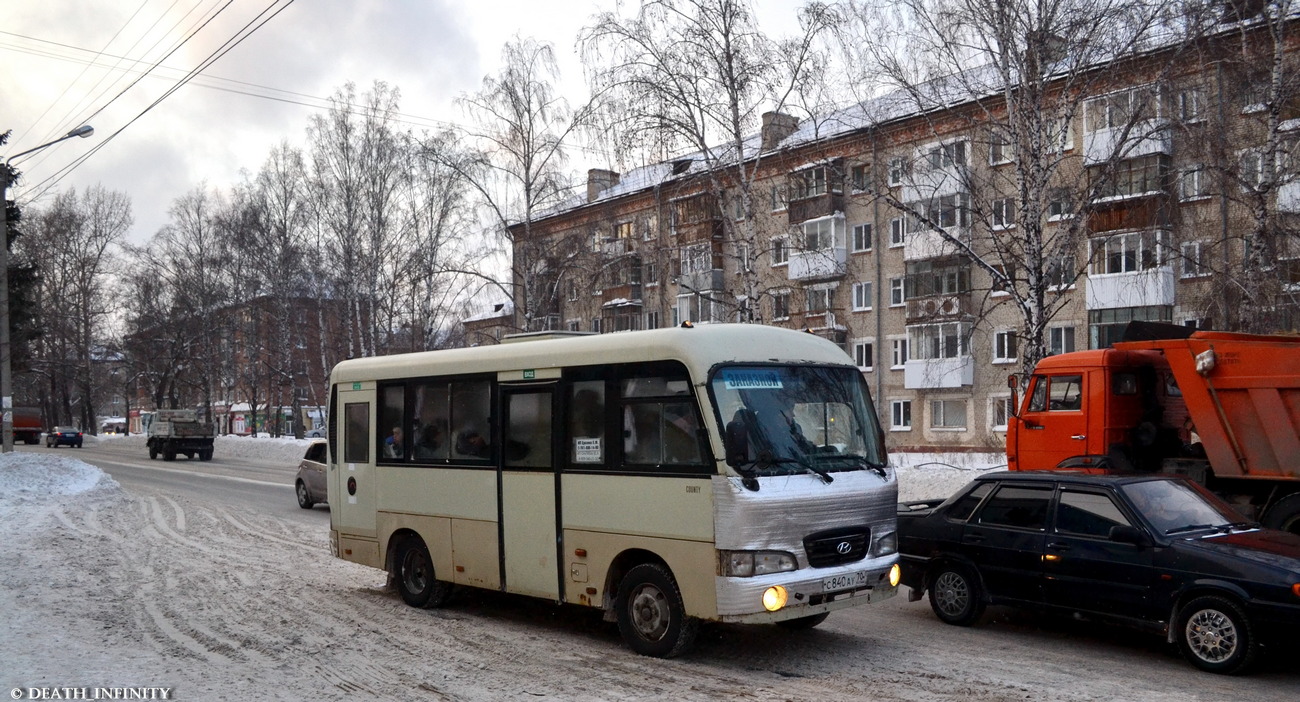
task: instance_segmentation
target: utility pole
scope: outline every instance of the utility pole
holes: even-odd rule
[[[9,263],[9,238],[8,193],[16,178],[11,162],[16,158],[26,155],[73,137],[89,137],[94,131],[90,125],[83,125],[54,140],[8,157],[0,166],[0,204],[3,211],[3,226],[0,230],[0,281],[0,408],[2,427],[2,443],[0,451],[8,453],[13,451],[13,404],[8,267]]]

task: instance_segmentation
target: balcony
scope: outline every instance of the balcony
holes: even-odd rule
[[[788,222],[793,225],[814,219],[831,216],[838,212],[843,212],[845,208],[844,197],[842,193],[836,192],[829,192],[818,195],[791,201],[787,204],[787,212]]]
[[[810,251],[792,252],[789,257],[787,268],[787,279],[801,281],[841,277],[846,274],[847,266],[847,248],[842,246],[834,247]]]
[[[609,257],[615,257],[635,253],[635,244],[633,239],[627,238],[613,238],[602,241],[602,255]]]
[[[679,223],[674,226],[673,233],[676,237],[677,243],[681,245],[723,239],[723,222],[721,218],[699,220],[688,224]]]
[[[927,229],[921,231],[909,232],[905,235],[903,255],[905,261],[915,261],[948,256],[962,252],[960,248],[937,230]],[[963,242],[969,244],[970,238],[970,227],[949,227],[948,233],[959,238]]]
[[[688,272],[680,275],[677,282],[684,292],[693,292],[722,290],[724,285],[724,271],[720,269],[705,270]]]
[[[1126,199],[1097,202],[1088,216],[1088,229],[1095,233],[1130,229],[1140,229],[1167,228],[1169,220],[1169,194],[1162,191],[1139,195]]]
[[[1088,310],[1154,306],[1170,306],[1174,304],[1175,288],[1175,275],[1172,267],[1161,266],[1136,272],[1109,274],[1094,274],[1087,277],[1086,284],[1086,306]]]
[[[906,324],[912,324],[939,321],[947,321],[971,313],[971,305],[969,292],[951,295],[937,296],[906,300]]]
[[[1124,139],[1125,128],[1121,127],[1098,130],[1084,135],[1084,166],[1090,166],[1105,163],[1113,160],[1128,159],[1151,154],[1164,154],[1168,155],[1172,153],[1172,143],[1167,119],[1155,118],[1133,124],[1128,130],[1127,139]]]
[[[639,304],[642,297],[641,285],[638,282],[633,284],[624,284],[606,288],[602,290],[602,306],[608,307],[634,303]]]
[[[901,188],[900,199],[904,202],[919,202],[969,191],[967,166],[954,164],[950,166],[924,169],[906,176]]]
[[[953,358],[917,360],[908,360],[905,365],[904,374],[905,388],[917,390],[959,388],[972,385],[974,364],[972,356]]]

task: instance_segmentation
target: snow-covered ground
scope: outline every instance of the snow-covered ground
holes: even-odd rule
[[[29,688],[170,687],[173,699],[440,699],[479,702],[503,699],[608,700],[816,699],[949,700],[1125,699],[1121,695],[1058,694],[1060,682],[1021,684],[1015,660],[996,673],[984,671],[977,645],[966,662],[938,661],[923,635],[876,630],[870,606],[840,613],[812,640],[771,627],[717,627],[702,639],[699,656],[667,661],[642,658],[625,650],[613,629],[590,610],[497,596],[462,594],[453,608],[426,612],[409,609],[386,585],[384,573],[330,557],[323,510],[290,513],[291,519],[150,488],[124,489],[110,477],[66,451],[0,454],[0,613],[0,697],[7,688],[29,696]],[[999,466],[999,456],[898,456],[902,499],[946,496],[978,472]],[[306,441],[222,437],[218,455],[298,460]],[[916,612],[908,626],[935,626],[931,617],[899,597],[896,612]],[[142,442],[139,437],[101,437],[98,441]]]

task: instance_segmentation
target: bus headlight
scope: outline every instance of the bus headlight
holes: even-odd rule
[[[788,598],[788,594],[784,587],[778,586],[774,586],[768,588],[763,595],[763,605],[766,610],[770,612],[774,612],[782,608],[786,605]]]
[[[875,541],[871,556],[876,557],[890,555],[897,552],[897,532],[891,532],[881,536]]]
[[[889,572],[889,580],[891,587],[897,587],[901,581],[901,568],[896,562],[891,568]]]
[[[787,552],[773,551],[721,551],[723,576],[736,577],[749,577],[796,570],[797,564],[793,555]]]

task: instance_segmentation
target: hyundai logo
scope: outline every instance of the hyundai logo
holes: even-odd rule
[[[848,555],[852,550],[852,544],[847,541],[843,541],[838,543],[836,547],[836,551],[841,555]]]

